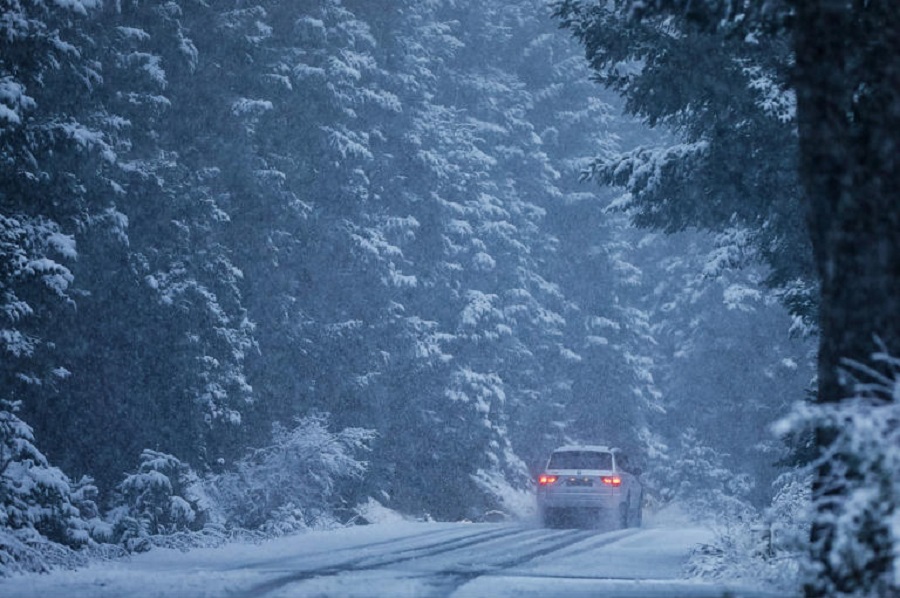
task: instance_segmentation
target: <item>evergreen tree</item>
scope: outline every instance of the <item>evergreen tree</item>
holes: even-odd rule
[[[638,261],[646,266],[646,276],[656,282],[644,300],[655,338],[656,378],[664,411],[651,418],[652,427],[670,447],[677,448],[684,430],[693,429],[702,443],[721,455],[721,463],[737,475],[748,474],[753,487],[744,497],[760,509],[770,502],[783,450],[769,430],[772,422],[788,413],[792,403],[805,394],[813,377],[814,345],[807,337],[791,338],[784,332],[797,322],[766,286],[764,269],[755,263],[748,237],[736,230],[714,236],[694,233],[671,235],[649,234],[642,240]],[[685,462],[675,450],[654,469],[654,477],[675,476]]]
[[[70,471],[94,474],[102,489],[110,490],[146,447],[165,448],[198,466],[210,462],[227,442],[228,428],[240,421],[240,410],[251,392],[241,372],[244,353],[252,347],[251,326],[245,316],[236,283],[241,274],[233,267],[218,231],[227,217],[202,184],[211,169],[184,160],[192,150],[184,141],[181,116],[193,102],[185,91],[197,65],[197,54],[184,29],[187,16],[175,2],[162,7],[131,3],[106,6],[69,29],[92,42],[81,58],[92,72],[79,103],[70,106],[59,100],[63,92],[45,97],[44,104],[68,110],[70,117],[100,122],[105,128],[94,136],[100,159],[82,156],[72,180],[91,198],[74,233],[81,257],[72,268],[75,279],[75,309],[58,315],[56,341],[65,348],[62,359],[72,378],[56,399],[25,402],[25,413],[34,421],[50,455]]]
[[[52,314],[68,305],[72,274],[67,263],[77,256],[74,233],[89,215],[90,192],[78,171],[87,157],[109,156],[109,147],[102,131],[76,119],[69,109],[51,99],[68,87],[68,99],[76,105],[96,82],[96,75],[87,63],[78,61],[79,43],[86,41],[65,25],[71,20],[79,23],[88,4],[73,3],[71,11],[55,9],[41,2],[10,5],[0,26],[0,91],[0,142],[2,146],[0,213],[2,316],[2,347],[4,355],[3,388],[7,399],[21,400],[31,392],[40,393],[37,387],[44,380],[51,383],[59,370],[52,354]]]
[[[556,18],[582,42],[596,80],[624,96],[626,110],[652,126],[662,127],[673,135],[621,154],[609,151],[591,166],[591,177],[600,182],[624,187],[631,193],[618,204],[636,225],[672,232],[697,228],[718,233],[736,227],[748,232],[757,257],[770,267],[767,283],[780,292],[791,311],[813,323],[816,313],[816,281],[801,201],[794,96],[788,81],[791,58],[790,40],[784,35],[769,37],[761,44],[758,31],[724,29],[699,31],[698,16],[678,9],[668,13],[666,1],[634,18],[641,8],[629,0],[605,4],[578,0],[554,2]],[[752,3],[743,3],[733,14],[743,14]],[[749,156],[754,168],[745,167]]]

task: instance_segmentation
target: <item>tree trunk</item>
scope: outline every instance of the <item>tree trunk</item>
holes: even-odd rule
[[[894,0],[797,0],[795,43],[797,62],[797,94],[802,176],[807,194],[809,229],[821,283],[819,377],[818,402],[835,403],[852,396],[852,381],[840,373],[844,359],[868,363],[878,338],[892,355],[900,357],[900,14]],[[826,584],[843,592],[859,586],[860,581],[854,573],[836,567],[826,557],[834,541],[834,528],[821,522],[813,527],[813,558],[822,566]],[[840,496],[842,488],[822,484],[831,471],[823,465],[814,486],[814,498]],[[872,573],[888,573],[893,557],[873,542]],[[817,439],[821,449],[831,443],[837,430],[820,430]],[[826,585],[807,586],[807,595],[823,595]],[[825,521],[827,513],[819,513],[818,522]]]

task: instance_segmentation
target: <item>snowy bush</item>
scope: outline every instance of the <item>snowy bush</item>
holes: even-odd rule
[[[147,449],[142,452],[138,472],[128,475],[119,487],[123,503],[109,515],[114,526],[113,533],[114,539],[130,550],[143,550],[150,546],[148,536],[172,534],[180,531],[198,529],[202,523],[196,498],[190,495],[191,486],[196,484],[197,478],[191,469],[173,455]]]
[[[89,541],[88,526],[73,503],[74,498],[70,481],[62,471],[50,465],[45,456],[35,447],[32,429],[16,415],[19,403],[0,400],[0,575],[23,571],[45,571],[52,565],[70,563],[77,559],[69,547],[81,546]]]
[[[77,508],[84,522],[88,533],[91,540],[101,543],[108,543],[113,541],[113,527],[103,516],[97,502],[99,498],[99,491],[92,478],[84,475],[80,480],[72,484],[71,502]],[[94,543],[89,543],[94,549],[99,548]]]
[[[510,518],[522,520],[533,519],[537,515],[533,491],[516,487],[510,483],[507,476],[495,469],[490,471],[480,469],[472,477],[478,487],[496,503],[496,509],[486,511],[479,519],[485,520],[502,517],[503,520]]]
[[[723,465],[723,455],[704,443],[698,436],[696,430],[689,428],[682,433],[679,447],[669,462],[651,472],[650,481],[663,502],[677,501],[694,520],[706,522],[714,521],[717,525],[727,527],[754,519],[756,512],[746,499],[754,484],[748,475],[735,473]]]
[[[776,554],[786,555],[790,554],[798,555],[808,544],[811,515],[811,495],[812,479],[809,471],[805,468],[791,470],[779,476],[774,485],[777,489],[770,506],[766,513],[766,519],[771,527],[771,535],[772,551]]]
[[[353,509],[355,515],[351,521],[352,523],[365,524],[394,523],[398,523],[408,520],[405,516],[394,510],[385,507],[382,503],[371,497],[366,497],[368,498]]]
[[[204,490],[216,506],[214,516],[219,523],[232,527],[263,531],[269,534],[278,535],[334,521],[332,513],[340,498],[335,495],[336,483],[341,479],[362,477],[367,464],[356,457],[357,453],[368,450],[374,431],[358,428],[348,428],[338,432],[329,431],[327,415],[316,414],[297,419],[293,428],[289,429],[277,424],[273,428],[271,445],[253,451],[237,462],[232,470],[222,474],[211,476],[204,481]]]
[[[723,455],[702,443],[693,429],[688,429],[681,437],[680,448],[671,468],[657,474],[664,498],[682,505],[688,516],[709,526],[714,533],[712,541],[697,548],[686,565],[686,574],[709,579],[745,580],[790,593],[796,591],[802,543],[807,536],[806,507],[809,503],[807,482],[801,473],[787,472],[775,482],[775,496],[771,508],[762,513],[746,500],[752,488],[752,481],[747,475],[734,473],[723,465]]]
[[[823,595],[883,596],[900,594],[900,516],[896,507],[900,502],[900,411],[900,360],[882,352],[872,355],[873,367],[848,362],[846,374],[857,377],[854,397],[836,404],[799,404],[776,428],[780,434],[797,433],[813,430],[832,435],[833,440],[810,466],[809,472],[817,471],[819,486],[814,494],[811,526],[820,530],[811,553],[819,557],[808,561],[803,574],[807,583]]]
[[[714,527],[714,541],[693,551],[686,568],[688,574],[709,579],[743,580],[766,586],[789,595],[799,592],[799,573],[809,535],[810,479],[806,472],[794,470],[782,474],[774,484],[776,491],[771,506],[762,514],[753,513],[740,520]]]

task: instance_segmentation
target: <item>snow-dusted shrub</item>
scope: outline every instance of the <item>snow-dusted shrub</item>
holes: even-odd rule
[[[819,487],[813,496],[811,526],[822,530],[811,553],[818,557],[807,562],[803,575],[808,585],[823,595],[884,596],[900,595],[900,478],[900,360],[882,352],[872,355],[872,361],[881,371],[856,363],[847,363],[847,374],[855,374],[859,380],[855,385],[855,396],[836,404],[798,404],[790,415],[778,424],[777,431],[784,434],[813,430],[828,431],[834,439],[810,466],[809,472],[817,471]]]
[[[91,540],[101,544],[113,542],[113,525],[104,518],[98,505],[99,491],[92,477],[84,476],[72,485],[71,502],[78,509]],[[99,547],[90,542],[91,547],[99,550]]]
[[[32,429],[16,415],[19,403],[0,400],[0,575],[21,571],[44,571],[53,565],[66,564],[78,559],[69,547],[81,546],[89,541],[88,527],[73,502],[72,486],[66,475],[59,469],[49,464],[45,456],[36,448]]]
[[[688,574],[709,579],[744,580],[750,583],[768,585],[773,591],[781,591],[788,595],[798,594],[800,581],[799,573],[809,532],[809,477],[803,471],[793,470],[782,475],[775,483],[776,492],[771,506],[762,514],[754,514],[729,524],[716,526],[713,541],[696,549],[692,554],[686,568]]]
[[[0,527],[0,578],[18,573],[36,572],[45,573],[56,567],[65,567],[70,568],[85,564],[86,560],[82,554],[65,545],[51,541],[32,528],[23,528],[16,530]]]
[[[142,550],[150,547],[149,536],[171,534],[181,531],[198,529],[202,524],[197,501],[192,499],[190,490],[198,478],[189,467],[174,456],[145,448],[141,455],[141,462],[137,472],[128,475],[118,488],[122,498],[121,505],[110,513],[114,539],[130,550]]]
[[[497,508],[489,510],[482,514],[479,520],[496,518],[502,515],[504,519],[511,518],[522,520],[532,519],[537,516],[533,492],[521,488],[517,488],[510,483],[506,475],[495,468],[489,471],[480,468],[472,477],[477,486],[496,503]],[[511,458],[510,462],[516,466],[515,460]],[[525,465],[521,463],[521,470],[525,469]]]
[[[368,524],[389,523],[398,523],[408,520],[405,516],[398,512],[388,508],[372,497],[366,497],[368,498],[353,509],[355,515],[351,520],[352,523]]]
[[[774,483],[776,490],[771,506],[766,510],[765,519],[771,530],[770,552],[778,559],[794,561],[791,566],[796,574],[801,553],[805,551],[808,544],[811,516],[811,496],[812,478],[807,468],[797,468],[782,474]]]
[[[145,541],[149,546],[173,549],[184,551],[196,548],[209,548],[222,546],[231,542],[238,541],[246,543],[251,542],[258,542],[267,538],[266,534],[260,531],[228,528],[223,525],[208,523],[200,529],[195,531],[186,530],[164,535],[149,536]]]
[[[669,468],[656,474],[665,499],[677,502],[691,518],[710,527],[714,533],[712,541],[697,548],[686,565],[687,575],[710,579],[745,580],[755,583],[762,583],[790,593],[797,589],[800,554],[796,540],[803,532],[804,499],[802,481],[798,481],[795,474],[785,474],[776,483],[775,501],[769,510],[761,512],[746,499],[752,489],[752,480],[746,474],[736,474],[723,465],[723,455],[703,443],[691,428],[682,435],[679,449]]]
[[[679,447],[665,466],[651,472],[651,484],[664,502],[678,501],[691,517],[698,521],[715,523],[721,527],[734,526],[757,518],[756,510],[747,502],[747,497],[754,484],[748,475],[734,472],[724,466],[723,455],[704,443],[695,430],[690,428],[682,433]]]
[[[348,428],[336,433],[329,430],[327,415],[316,414],[296,420],[294,427],[289,429],[277,424],[273,428],[271,445],[254,450],[237,462],[230,471],[207,478],[204,482],[204,489],[216,508],[214,515],[219,522],[231,527],[261,530],[274,535],[282,534],[335,521],[331,515],[340,498],[335,495],[336,483],[341,479],[361,477],[368,465],[356,457],[359,452],[368,450],[375,433],[368,429]]]

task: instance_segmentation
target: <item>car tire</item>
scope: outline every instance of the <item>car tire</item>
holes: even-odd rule
[[[558,515],[555,509],[547,508],[541,510],[539,515],[541,526],[547,528],[553,528],[558,527]]]
[[[638,501],[635,518],[634,519],[634,527],[642,527],[643,502],[643,492],[640,493]]]
[[[620,529],[625,529],[629,527],[629,510],[630,496],[619,505],[619,518],[620,520],[619,525]]]

